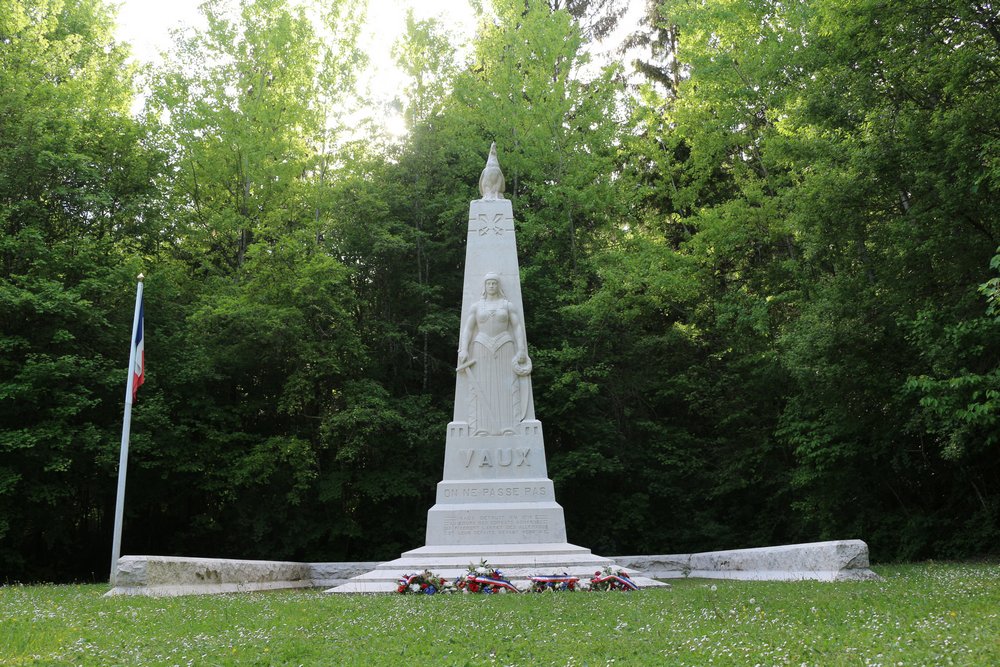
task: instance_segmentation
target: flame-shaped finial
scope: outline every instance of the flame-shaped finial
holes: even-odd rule
[[[481,174],[479,181],[479,190],[483,200],[492,200],[503,199],[503,194],[505,190],[505,180],[498,161],[496,151],[496,144],[494,141],[491,145],[486,165]]]

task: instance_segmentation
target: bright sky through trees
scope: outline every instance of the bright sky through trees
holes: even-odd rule
[[[471,34],[475,24],[473,10],[465,0],[369,0],[367,25],[361,40],[362,46],[368,54],[371,62],[366,82],[376,100],[390,100],[402,84],[402,76],[392,61],[391,46],[404,30],[406,11],[411,8],[419,20],[439,16],[452,31],[458,34]],[[141,62],[154,62],[161,52],[169,49],[171,45],[170,33],[172,29],[203,25],[198,8],[205,0],[173,0],[169,3],[158,3],[145,0],[123,0],[118,15],[118,37],[132,44],[134,57]]]
[[[392,60],[392,46],[404,31],[406,13],[411,7],[418,19],[437,18],[456,36],[472,36],[475,29],[475,15],[467,0],[368,0],[368,22],[359,42],[369,57],[369,65],[362,77],[362,86],[367,89],[371,102],[381,110],[376,114],[385,132],[390,136],[399,137],[406,133],[405,123],[393,103],[404,83],[404,76]],[[118,38],[131,43],[135,60],[146,63],[155,62],[161,53],[172,48],[171,31],[188,27],[205,27],[198,8],[205,0],[174,0],[169,3],[157,3],[146,0],[122,0],[118,15]],[[585,77],[597,72],[601,64],[617,57],[615,50],[630,30],[635,30],[642,4],[633,2],[617,30],[602,43],[596,43],[589,46],[594,59],[584,72]],[[141,109],[144,98],[138,98],[133,109],[136,113]]]
[[[406,11],[412,7],[418,19],[440,17],[448,29],[459,35],[471,35],[475,27],[475,16],[467,0],[369,0],[367,26],[361,42],[371,61],[367,82],[375,99],[389,101],[402,84],[402,77],[391,58],[391,46],[403,32]],[[170,31],[177,28],[203,25],[198,8],[205,0],[173,0],[168,3],[149,2],[149,0],[122,0],[118,16],[118,37],[132,44],[134,57],[141,62],[152,62],[157,59],[159,53],[171,47]],[[618,29],[602,44],[595,45],[592,51],[599,61],[612,57],[614,50],[630,29],[634,31],[641,9],[641,2],[631,4]]]

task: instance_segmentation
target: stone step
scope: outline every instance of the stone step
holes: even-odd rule
[[[326,591],[328,593],[395,593],[401,579],[413,574],[417,574],[423,570],[384,570],[376,572],[371,572],[352,579],[346,583]],[[585,568],[567,568],[559,570],[501,569],[504,578],[520,590],[528,590],[531,585],[530,577],[567,574],[579,578],[582,585],[588,584],[596,570]],[[630,578],[639,588],[669,588],[669,584],[629,572]],[[433,574],[452,581],[468,573],[467,569],[454,569],[450,570],[432,570]]]
[[[401,578],[427,571],[452,581],[468,572],[470,567],[486,561],[490,567],[500,570],[506,579],[522,591],[531,587],[530,577],[563,574],[579,577],[582,582],[588,582],[594,573],[614,564],[613,560],[592,554],[589,549],[566,543],[547,543],[543,544],[451,546],[427,546],[404,553],[401,558],[381,564],[369,572],[353,578],[348,582],[327,590],[328,593],[394,593]],[[636,572],[629,572],[639,587],[662,587],[668,585]]]

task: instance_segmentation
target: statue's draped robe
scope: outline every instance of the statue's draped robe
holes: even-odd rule
[[[476,362],[468,368],[473,377],[470,399],[469,420],[470,431],[474,434],[499,435],[512,432],[522,418],[520,390],[518,378],[514,371],[516,348],[510,320],[510,304],[508,300],[488,301],[484,299],[476,305],[474,315],[477,327],[477,332],[470,346],[470,359]]]

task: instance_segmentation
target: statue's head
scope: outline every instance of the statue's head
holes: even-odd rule
[[[506,298],[506,295],[504,294],[499,274],[491,272],[484,275],[484,287],[483,296],[498,297],[496,296]]]

